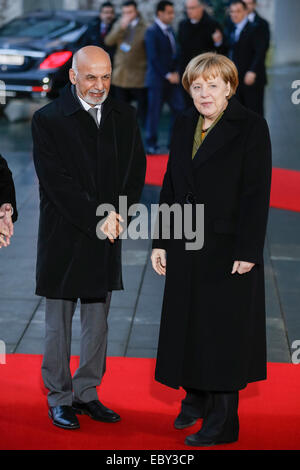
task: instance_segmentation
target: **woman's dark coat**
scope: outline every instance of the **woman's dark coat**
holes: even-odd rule
[[[36,277],[37,282],[36,291],[37,295],[55,298],[100,298],[105,296],[108,290],[122,289],[121,252],[121,240],[117,239],[112,245],[108,239],[100,240],[96,234],[96,225],[101,220],[96,214],[96,210],[100,203],[110,203],[118,210],[118,195],[126,195],[128,206],[139,201],[144,182],[146,161],[134,108],[108,97],[102,107],[101,125],[99,129],[91,115],[83,108],[69,83],[63,90],[60,97],[36,112],[33,117],[32,126],[34,149],[34,162],[40,185],[40,215]]]
[[[184,249],[186,240],[153,240],[153,248],[167,249],[167,267],[156,371],[156,380],[175,388],[182,386],[206,390],[234,390],[243,388],[250,382],[265,379],[266,372],[265,305],[263,251],[268,212],[271,174],[271,148],[267,123],[262,117],[245,108],[234,97],[231,98],[222,118],[208,134],[192,161],[191,157],[194,134],[199,114],[194,106],[182,113],[175,123],[169,160],[159,202],[170,204],[204,203],[204,248],[194,251]],[[247,274],[231,274],[234,260],[256,263],[254,268]]]
[[[11,170],[9,168],[5,159],[0,155],[0,207],[4,203],[10,203],[13,208],[13,212],[12,221],[15,222],[18,216],[16,204],[16,199],[14,182],[12,176]]]

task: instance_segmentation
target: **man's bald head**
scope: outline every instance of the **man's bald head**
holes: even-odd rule
[[[103,49],[97,46],[85,46],[80,49],[74,53],[72,63],[72,67],[77,73],[80,66],[90,65],[94,63],[106,63],[111,65],[110,57],[108,53]]]
[[[95,46],[85,46],[74,53],[72,63],[72,67],[69,71],[69,76],[71,83],[75,85],[77,93],[79,96],[92,106],[103,103],[107,96],[109,91],[111,78],[111,63],[109,55],[102,48]]]

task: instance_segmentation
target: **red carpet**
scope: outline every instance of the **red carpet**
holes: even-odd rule
[[[272,207],[282,209],[300,212],[300,171],[290,170],[289,169],[273,168],[272,177],[271,200],[270,204]]]
[[[155,363],[155,359],[119,358],[108,358],[108,368],[98,395],[103,402],[121,414],[122,421],[115,424],[98,423],[85,416],[79,416],[81,427],[78,431],[65,431],[53,426],[47,415],[46,392],[43,386],[40,373],[41,355],[7,355],[7,364],[0,367],[0,449],[12,450],[17,449],[75,449],[136,450],[145,449],[151,450],[176,449],[193,450],[183,444],[185,436],[199,429],[201,422],[188,430],[179,431],[172,428],[173,420],[178,410],[180,400],[183,395],[182,391],[172,390],[154,381],[153,376]],[[211,449],[300,449],[300,365],[269,363],[268,368],[268,380],[251,384],[240,394],[240,438],[238,443],[214,447]],[[79,359],[75,356],[72,360],[72,368],[77,365]]]
[[[273,168],[272,177],[271,199],[270,204],[271,207],[288,210],[300,212],[300,171],[290,170],[278,168]],[[168,155],[156,155],[147,157],[147,163],[146,184],[160,186],[162,185],[164,175],[167,167]]]
[[[145,184],[160,186],[162,185],[164,175],[166,170],[168,159],[168,155],[147,155],[147,168],[146,173]]]

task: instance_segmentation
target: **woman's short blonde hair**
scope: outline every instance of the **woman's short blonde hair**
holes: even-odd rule
[[[182,84],[186,91],[190,94],[190,85],[200,76],[206,80],[220,76],[226,84],[230,82],[230,93],[228,97],[229,98],[235,94],[238,84],[238,72],[234,63],[224,55],[208,52],[199,55],[193,58],[188,64],[182,78]]]

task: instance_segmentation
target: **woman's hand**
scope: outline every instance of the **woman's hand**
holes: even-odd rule
[[[151,257],[152,265],[153,269],[160,275],[165,275],[166,273],[166,250],[162,249],[154,249],[153,248]]]
[[[242,261],[235,261],[233,265],[233,268],[231,273],[233,274],[236,272],[240,273],[238,274],[243,274],[251,271],[251,270],[255,264],[253,263]]]

